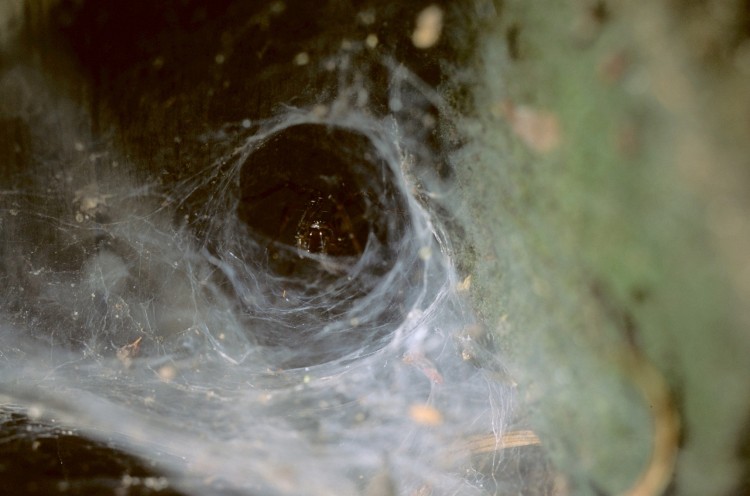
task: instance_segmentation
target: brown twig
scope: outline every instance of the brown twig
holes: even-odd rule
[[[679,415],[672,400],[669,388],[663,376],[640,352],[632,351],[626,359],[626,366],[634,382],[641,391],[646,401],[651,407],[653,419],[653,439],[651,456],[648,464],[631,487],[620,496],[657,496],[663,494],[672,479],[677,459],[681,428]]]

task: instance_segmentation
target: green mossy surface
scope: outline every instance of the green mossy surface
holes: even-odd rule
[[[477,65],[481,80],[475,94],[478,118],[467,119],[465,130],[472,144],[454,157],[468,220],[470,241],[475,254],[471,294],[496,343],[510,359],[513,375],[531,405],[531,418],[559,468],[571,475],[575,494],[584,494],[597,488],[613,494],[627,490],[649,461],[652,427],[649,409],[621,360],[631,340],[664,375],[683,421],[683,443],[674,484],[679,494],[721,494],[731,489],[741,467],[735,462],[737,435],[747,412],[750,339],[736,311],[745,297],[732,282],[733,263],[718,246],[709,213],[712,198],[685,172],[679,151],[686,139],[685,122],[697,115],[676,110],[658,94],[659,74],[652,71],[652,50],[639,34],[638,18],[618,9],[608,10],[603,21],[592,24],[585,2],[535,2],[509,1],[484,31]],[[502,107],[505,101],[553,114],[561,126],[561,145],[549,153],[534,152],[517,137]],[[619,55],[626,61],[623,73],[613,78],[604,73],[607,62]],[[518,29],[516,58],[508,50],[508,29]]]

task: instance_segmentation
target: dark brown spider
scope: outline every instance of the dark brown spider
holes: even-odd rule
[[[295,236],[296,245],[298,249],[311,253],[318,253],[326,255],[337,255],[349,252],[362,253],[362,247],[355,234],[351,219],[344,205],[334,200],[333,195],[326,197],[318,196],[310,200],[297,225]]]

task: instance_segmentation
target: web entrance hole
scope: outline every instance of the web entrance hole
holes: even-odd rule
[[[266,261],[259,268],[265,275],[249,274],[245,277],[233,277],[233,286],[243,302],[248,327],[259,344],[279,352],[285,367],[305,366],[369,352],[385,344],[408,310],[410,289],[417,285],[424,268],[416,255],[414,221],[409,213],[407,192],[397,179],[398,155],[385,143],[354,129],[315,123],[294,124],[270,135],[255,148],[241,165],[236,216],[259,251],[253,256]],[[246,268],[238,266],[232,274],[241,274]]]
[[[378,156],[369,138],[353,131],[316,124],[302,124],[289,127],[273,135],[250,156],[242,167],[240,185],[239,219],[254,231],[276,245],[294,248],[300,255],[313,254],[334,257],[360,257],[366,249],[370,236],[385,246],[395,234],[390,227],[388,217],[389,187],[385,182],[387,166]]]

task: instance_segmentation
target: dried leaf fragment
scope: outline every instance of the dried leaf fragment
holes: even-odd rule
[[[108,207],[107,200],[113,197],[115,195],[101,193],[97,184],[93,183],[76,190],[74,193],[73,203],[77,205],[79,212],[85,215],[93,215],[107,208]]]
[[[139,351],[142,337],[138,337],[136,340],[129,344],[123,346],[119,348],[116,352],[116,356],[125,367],[130,367],[132,361],[137,355]]]
[[[464,280],[456,285],[456,290],[459,292],[464,292],[469,290],[471,286],[472,275],[468,275],[467,277],[463,279]]]
[[[423,355],[418,353],[408,353],[403,356],[403,362],[407,364],[413,365],[419,369],[430,381],[436,384],[443,384],[444,380],[442,375],[432,361]]]

